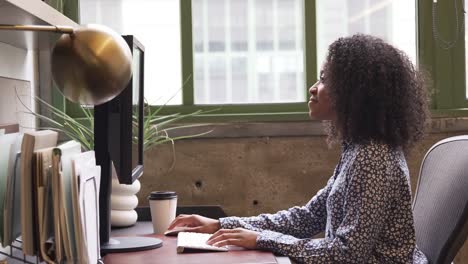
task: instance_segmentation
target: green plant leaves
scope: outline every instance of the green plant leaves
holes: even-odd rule
[[[94,117],[91,108],[84,106],[79,106],[84,114],[85,118],[75,118],[70,116],[64,111],[48,103],[39,97],[35,97],[35,100],[51,113],[51,117],[37,113],[33,111],[25,105],[17,95],[21,103],[29,111],[22,113],[30,114],[47,123],[48,127],[40,127],[40,129],[48,129],[61,132],[69,138],[77,141],[81,143],[83,149],[86,151],[94,149]],[[152,110],[150,105],[146,104],[144,106],[143,139],[144,151],[161,144],[171,142],[173,145],[175,140],[185,139],[202,136],[210,133],[212,130],[199,133],[175,137],[171,137],[168,132],[180,129],[205,126],[210,124],[183,124],[175,125],[182,120],[187,117],[209,113],[218,109],[206,111],[199,110],[189,114],[182,114],[178,113],[162,116],[157,115],[165,105],[160,106],[156,110]],[[132,122],[134,130],[138,128],[138,123],[137,116],[134,115]],[[139,138],[133,138],[135,144]]]

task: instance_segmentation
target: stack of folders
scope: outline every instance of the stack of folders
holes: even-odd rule
[[[57,146],[58,135],[55,131],[45,130],[29,133],[0,134],[0,241],[4,247],[9,246],[21,235],[23,254],[39,257],[48,263],[98,263],[100,258],[99,235],[99,199],[100,167],[96,165],[94,151],[81,152],[81,145],[75,141],[70,141]]]

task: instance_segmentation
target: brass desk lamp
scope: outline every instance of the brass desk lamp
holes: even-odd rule
[[[98,105],[109,101],[119,94],[126,86],[132,75],[131,65],[132,59],[131,51],[123,38],[112,30],[105,26],[92,24],[75,29],[70,27],[54,26],[16,25],[10,25],[0,24],[0,30],[43,31],[60,33],[64,33],[55,44],[52,53],[52,72],[53,78],[59,88],[66,98],[74,102],[87,105]]]
[[[40,31],[64,33],[55,44],[52,53],[52,71],[53,79],[65,97],[74,102],[87,105],[98,105],[108,102],[121,93],[126,87],[132,76],[132,53],[125,40],[119,35],[105,26],[92,24],[77,28],[57,26],[13,25],[0,24],[0,30]],[[107,237],[101,246],[101,250],[124,252],[151,249],[161,246],[161,241],[155,238],[141,237],[121,237],[112,241]],[[104,174],[101,179],[110,183],[111,178],[110,174]],[[110,199],[104,201],[109,204]],[[106,234],[109,235],[110,228]]]

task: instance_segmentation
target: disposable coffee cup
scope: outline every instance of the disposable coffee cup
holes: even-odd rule
[[[175,219],[177,203],[177,194],[172,191],[152,191],[148,197],[149,201],[152,221],[154,233],[159,234],[163,234],[167,229],[172,221]]]

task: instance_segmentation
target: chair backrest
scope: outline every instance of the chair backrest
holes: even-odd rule
[[[468,230],[468,136],[456,136],[441,141],[435,144],[427,153],[422,162],[413,208],[417,242],[418,247],[428,258],[430,263],[443,264],[451,262],[467,238]]]

